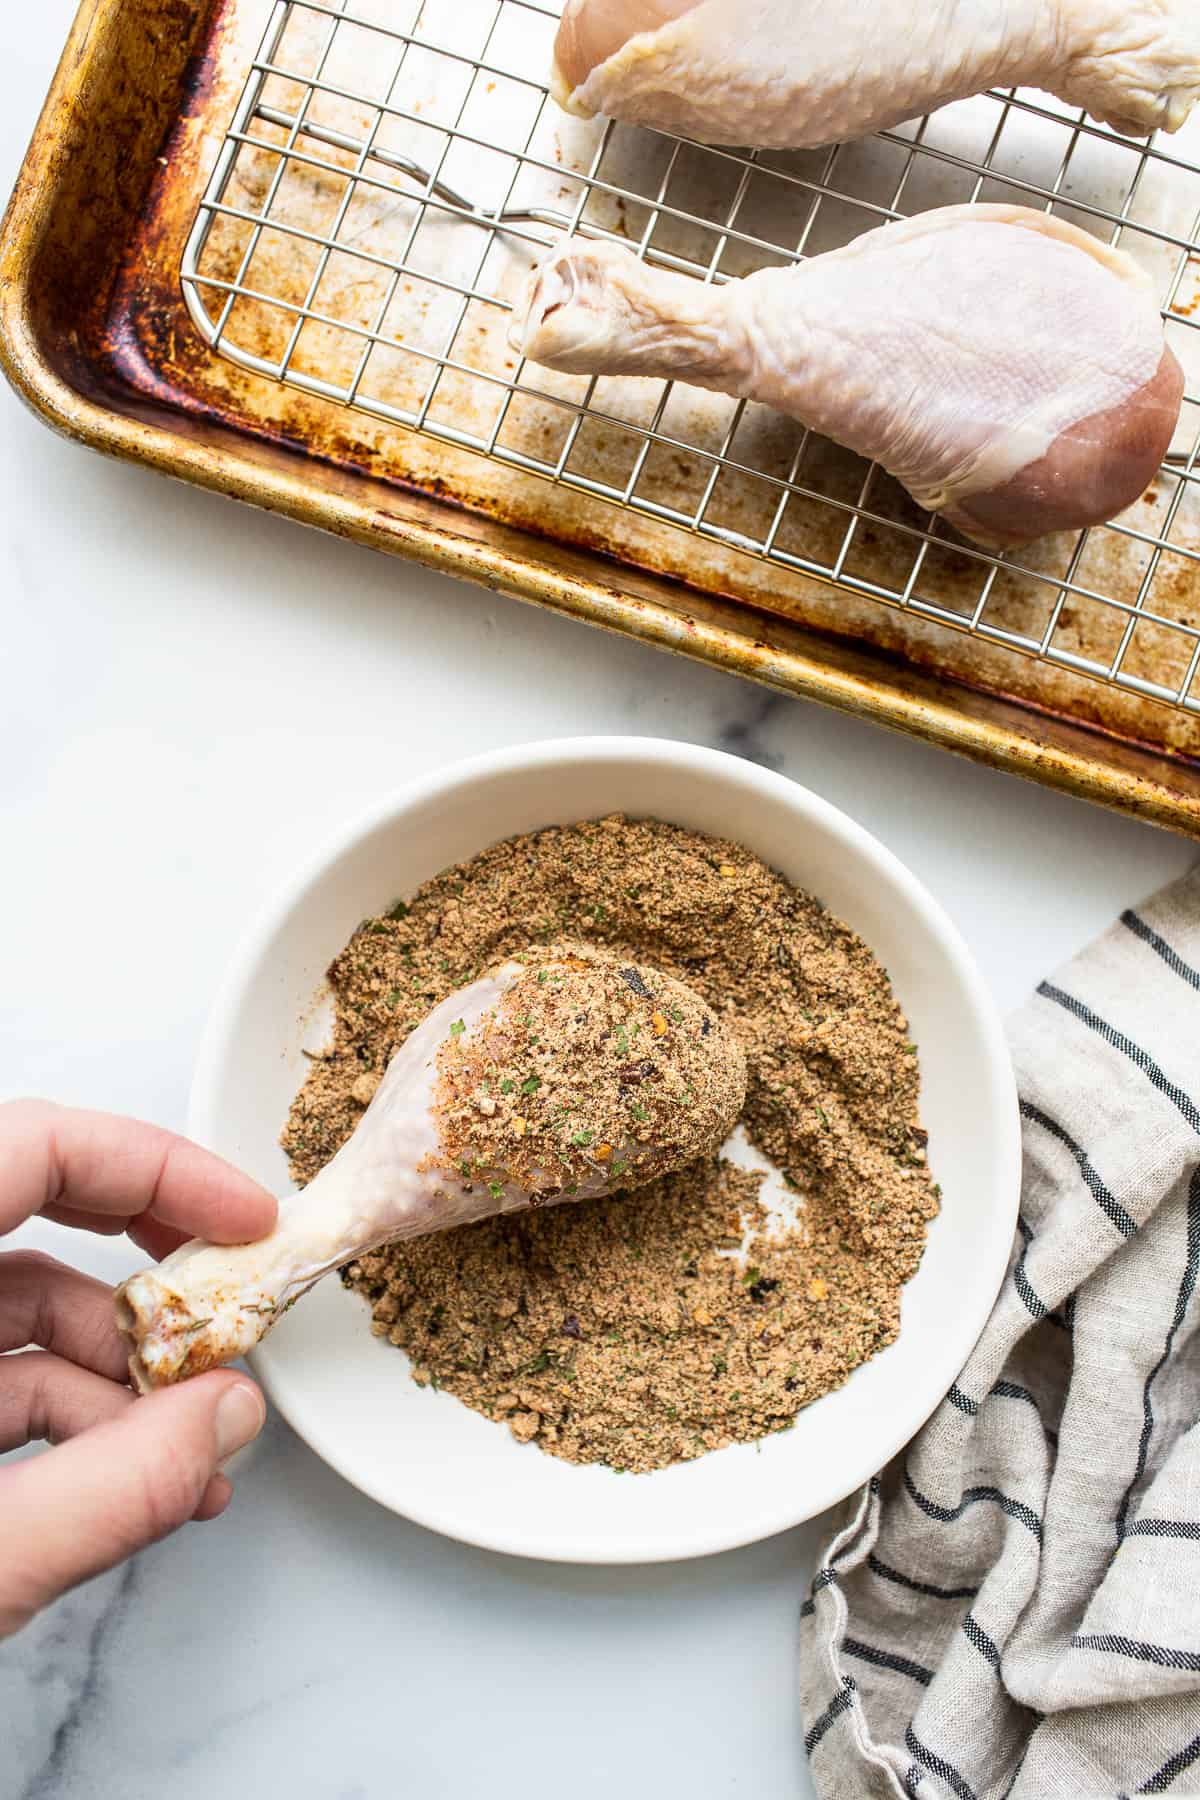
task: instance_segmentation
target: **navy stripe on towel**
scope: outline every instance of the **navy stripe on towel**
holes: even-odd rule
[[[842,1688],[825,1709],[805,1736],[805,1751],[811,1754],[834,1722],[852,1703],[856,1685],[851,1677],[844,1676]]]
[[[1196,1286],[1197,1275],[1200,1270],[1200,1168],[1192,1174],[1188,1196],[1185,1263],[1178,1290],[1172,1320],[1166,1335],[1162,1354],[1147,1376],[1143,1390],[1143,1417],[1135,1468],[1118,1509],[1116,1528],[1118,1543],[1126,1536],[1126,1522],[1135,1491],[1145,1471],[1150,1442],[1155,1422],[1152,1391],[1155,1380],[1170,1357],[1176,1335],[1183,1321]]]
[[[1020,1103],[1021,1114],[1051,1135],[1067,1149],[1097,1204],[1117,1229],[1126,1237],[1132,1237],[1139,1227],[1112,1194],[1095,1169],[1083,1148],[1050,1116],[1024,1099]]]
[[[963,1620],[963,1630],[968,1640],[999,1673],[1001,1660],[1000,1653],[995,1643],[979,1624],[970,1611]]]
[[[1038,985],[1037,993],[1061,1006],[1131,1060],[1160,1092],[1173,1103],[1192,1129],[1200,1136],[1200,1111],[1188,1095],[1169,1079],[1155,1061],[1143,1049],[1096,1014],[1083,1002],[1044,981]]]
[[[1200,1671],[1200,1652],[1185,1650],[1131,1639],[1120,1634],[1077,1634],[1071,1639],[1073,1647],[1123,1656],[1160,1667],[1190,1671]]]
[[[921,1581],[897,1571],[871,1552],[867,1559],[867,1565],[878,1577],[922,1595],[943,1600],[975,1599],[979,1592],[978,1586],[966,1586],[954,1588],[945,1588]]]
[[[1026,1274],[1025,1265],[1031,1233],[1027,1238],[1013,1270],[1013,1280],[1018,1294],[1032,1316],[1039,1320],[1049,1317],[1050,1309],[1035,1291]]]
[[[989,1392],[996,1397],[1013,1399],[1028,1403],[1040,1415],[1040,1409],[1036,1400],[1028,1389],[1016,1383],[1004,1380],[998,1380]]]
[[[1130,908],[1121,915],[1121,923],[1150,947],[1175,974],[1194,988],[1200,990],[1200,973],[1183,960],[1168,942],[1156,932]]]
[[[986,1500],[995,1503],[1009,1516],[1019,1521],[1041,1542],[1042,1534],[1042,1521],[1035,1511],[1023,1503],[1013,1500],[994,1487],[980,1486],[966,1489],[960,1502],[954,1508],[942,1508],[917,1489],[907,1469],[904,1475],[905,1488],[913,1500],[926,1515],[941,1522],[952,1522],[961,1517],[970,1506]]]
[[[1124,1536],[1130,1538],[1139,1536],[1156,1538],[1200,1541],[1200,1522],[1193,1520],[1174,1520],[1155,1518],[1139,1518],[1125,1528]]]
[[[843,1642],[842,1648],[846,1654],[868,1663],[906,1676],[926,1687],[933,1681],[933,1671],[919,1663],[855,1639],[847,1637]]]
[[[979,1800],[975,1791],[952,1764],[934,1753],[917,1738],[910,1725],[905,1732],[905,1746],[915,1758],[950,1787],[960,1800]]]
[[[1140,1794],[1156,1794],[1165,1792],[1173,1783],[1177,1776],[1193,1765],[1200,1757],[1200,1734],[1187,1745],[1171,1757],[1135,1791]]]

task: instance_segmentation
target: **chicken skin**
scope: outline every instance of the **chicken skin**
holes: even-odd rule
[[[1129,258],[1061,220],[1020,207],[984,205],[941,209],[884,226],[845,247],[791,267],[766,269],[717,286],[647,266],[621,244],[566,239],[536,267],[514,315],[511,342],[533,361],[567,373],[672,378],[774,407],[888,470],[929,512],[940,512],[967,536],[989,547],[1008,547],[1108,520],[1138,498],[1168,452],[1185,386],[1148,280]]]
[[[805,148],[859,138],[994,87],[1031,86],[1046,90],[1128,136],[1180,128],[1200,94],[1200,9],[1195,0],[922,0],[845,0],[832,8],[823,0],[566,0],[555,46],[553,90],[561,105],[582,116],[599,114],[715,144]]]

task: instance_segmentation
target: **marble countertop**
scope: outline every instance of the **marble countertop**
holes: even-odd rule
[[[247,917],[311,844],[407,777],[483,747],[572,732],[644,732],[720,746],[795,776],[853,814],[911,865],[955,917],[1005,1008],[1119,910],[1195,860],[1190,845],[842,718],[85,454],[53,437],[0,392],[0,580],[5,702],[0,712],[0,927],[7,950],[0,1002],[0,1093],[34,1092],[183,1125],[191,1063],[214,984]],[[348,1488],[275,1420],[238,1468],[236,1503],[219,1524],[189,1530],[66,1600],[0,1651],[0,1800],[193,1800],[244,1792],[328,1800],[411,1794],[425,1800],[596,1800],[623,1792],[785,1800],[809,1793],[795,1697],[796,1615],[820,1524],[702,1563],[619,1571],[540,1566],[460,1547],[395,1518]],[[11,19],[0,77],[0,181],[13,178],[75,2],[46,0]],[[134,1266],[129,1247],[38,1226],[21,1235],[112,1279]]]

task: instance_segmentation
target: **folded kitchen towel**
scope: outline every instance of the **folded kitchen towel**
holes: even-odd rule
[[[843,1507],[803,1608],[801,1667],[806,1744],[821,1800],[913,1795],[923,1800],[1078,1800],[1139,1794],[1200,1795],[1200,1095],[1200,870],[1121,921],[1039,989],[1009,1030],[1023,1112],[1024,1172],[1019,1226],[1006,1283],[974,1352],[942,1405],[906,1451]]]

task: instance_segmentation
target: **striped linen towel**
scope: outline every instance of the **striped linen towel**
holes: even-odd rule
[[[1196,1289],[1200,1258],[1200,870],[1122,920],[1038,990],[1009,1028],[1023,1113],[1024,1175],[1019,1227],[1007,1280],[977,1347],[945,1401],[906,1451],[843,1507],[802,1611],[802,1701],[813,1780],[823,1800],[919,1796],[919,1800],[1075,1800],[1143,1794],[1200,1795],[1200,1340]]]

